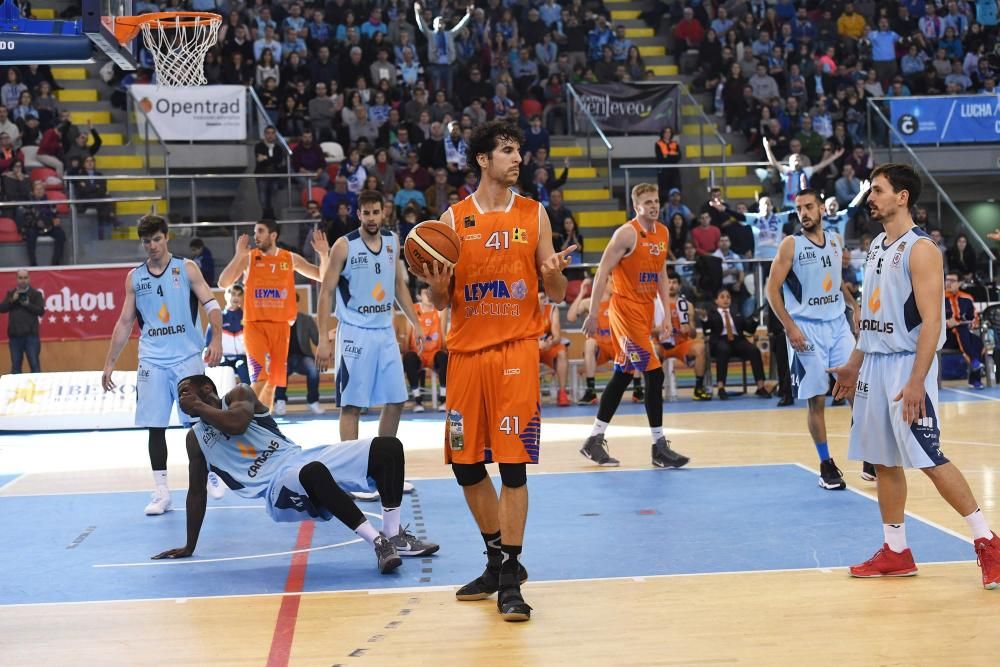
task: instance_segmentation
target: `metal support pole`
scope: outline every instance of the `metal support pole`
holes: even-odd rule
[[[607,152],[607,166],[608,174],[607,172],[608,187],[609,197],[613,198],[613,186],[612,163],[612,154],[609,149]],[[629,195],[628,190],[626,190],[625,196],[628,197]]]
[[[759,261],[754,263],[755,281],[755,298],[757,311],[763,307],[764,301],[764,287],[763,264]]]
[[[198,222],[197,205],[197,192],[196,179],[190,179],[191,203],[191,222]]]
[[[630,205],[631,199],[629,195],[631,191],[630,182],[630,170],[625,169],[625,189],[626,197],[625,195],[626,209],[626,217],[630,217],[630,211],[631,213]]]
[[[78,213],[76,205],[72,204],[70,207],[70,229],[72,236],[72,250],[73,264],[78,264],[79,236]],[[73,181],[69,181],[69,200],[74,202],[75,198],[74,185]]]

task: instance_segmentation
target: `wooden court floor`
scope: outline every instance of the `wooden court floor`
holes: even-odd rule
[[[983,591],[975,562],[923,565],[918,577],[892,580],[852,580],[842,568],[529,582],[523,591],[536,611],[530,624],[506,624],[498,618],[494,600],[458,604],[451,588],[439,588],[239,597],[217,597],[118,602],[0,606],[0,664],[7,665],[434,665],[820,665],[996,665],[1000,618],[1000,591]],[[815,453],[806,432],[804,409],[771,409],[770,402],[755,410],[676,414],[666,405],[665,425],[676,448],[692,457],[692,466],[724,466],[795,462],[817,469]],[[964,471],[993,526],[999,526],[1000,460],[1000,398],[942,404],[943,450]],[[0,495],[145,490],[149,472],[138,466],[133,469],[26,475],[0,491]],[[909,511],[966,537],[965,522],[942,501],[920,472],[910,474]],[[857,478],[858,464],[846,460],[849,414],[846,409],[827,410],[830,447],[852,487],[871,495],[876,487]],[[577,453],[578,442],[545,440],[539,473],[593,470]],[[648,469],[649,439],[639,435],[610,441],[624,468]],[[437,449],[408,452],[408,479],[448,477]],[[276,619],[297,604],[293,637],[274,637]],[[184,486],[184,458],[172,455],[172,487]],[[718,535],[718,548],[739,551],[742,545]],[[615,423],[644,426],[642,415],[618,418]],[[788,525],[788,541],[808,526]],[[590,424],[587,417],[547,420]],[[704,503],[712,503],[711,489],[706,489]],[[470,579],[482,564],[472,563]],[[455,503],[463,503],[456,487]]]

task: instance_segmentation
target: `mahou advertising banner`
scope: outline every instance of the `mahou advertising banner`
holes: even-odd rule
[[[679,89],[677,84],[659,84],[639,85],[614,83],[610,84],[573,84],[583,104],[590,112],[603,132],[610,134],[660,134],[663,128],[669,126],[678,129],[678,97]],[[577,112],[576,125],[578,131],[583,132],[589,123],[582,112]]]
[[[242,141],[246,139],[247,117],[247,94],[245,86],[231,85],[219,85],[184,87],[171,87],[146,84],[133,84],[129,89],[136,105],[144,112],[163,141]],[[143,133],[143,114],[136,114],[141,136]]]
[[[124,301],[126,276],[134,265],[30,269],[31,286],[44,294],[45,312],[40,321],[40,336],[43,341],[59,341],[110,338]],[[0,271],[0,298],[16,285],[16,270]],[[4,323],[0,328],[0,342],[8,342],[7,328]],[[137,327],[132,335],[139,333]]]

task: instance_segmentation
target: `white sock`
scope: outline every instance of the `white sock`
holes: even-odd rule
[[[395,536],[399,533],[400,525],[400,507],[390,508],[383,507],[383,534],[389,537]]]
[[[650,427],[652,436],[654,443],[658,441],[660,438],[664,438],[663,428],[662,427]]]
[[[439,392],[440,396],[446,396],[446,387],[442,386],[439,387]]]
[[[419,388],[414,388],[412,391],[412,397],[415,398],[419,398],[421,395],[421,389]]]
[[[355,531],[357,535],[365,540],[370,544],[374,543],[375,539],[379,537],[379,532],[374,528],[370,522],[366,520],[366,521],[356,528]]]
[[[154,470],[152,474],[153,474],[154,483],[157,488],[161,487],[166,488],[168,487],[167,478],[167,470],[158,471],[160,470]]]
[[[976,511],[964,517],[972,532],[974,540],[983,538],[988,540],[992,538],[992,532],[988,525],[984,515],[979,507]]]
[[[893,552],[900,553],[906,550],[907,546],[905,531],[905,525],[901,523],[899,524],[883,524],[885,541]]]
[[[594,425],[591,433],[591,437],[600,435],[604,435],[610,423],[595,419]]]

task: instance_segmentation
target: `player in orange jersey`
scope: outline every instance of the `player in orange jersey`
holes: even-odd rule
[[[604,435],[626,389],[633,371],[644,373],[646,389],[645,407],[654,442],[651,449],[652,464],[657,467],[681,467],[690,460],[671,449],[662,429],[662,392],[664,373],[651,341],[655,299],[658,294],[665,307],[671,304],[667,281],[666,262],[669,245],[669,234],[665,226],[658,221],[659,203],[657,186],[641,182],[633,188],[631,195],[636,217],[616,230],[603,254],[595,278],[591,296],[592,302],[601,303],[612,278],[609,318],[616,355],[614,374],[603,392],[593,430],[581,449],[581,454],[602,466],[615,467],[620,463],[610,456]],[[586,335],[594,335],[598,328],[598,313],[591,311],[584,322],[583,330]]]
[[[602,301],[597,310],[597,328],[595,334],[585,338],[584,349],[584,359],[586,391],[576,402],[581,405],[597,404],[595,377],[597,367],[614,361],[615,353],[611,332],[609,315],[610,303],[610,289],[606,298]],[[593,282],[592,278],[585,278],[575,301],[571,305],[567,313],[567,320],[574,323],[583,314],[590,313],[592,306],[592,301],[589,295]],[[633,374],[633,401],[640,402],[644,401],[641,375]]]
[[[274,219],[262,219],[254,227],[255,248],[251,248],[248,235],[244,234],[238,238],[234,257],[219,276],[219,288],[227,289],[242,277],[244,288],[244,340],[250,373],[251,387],[264,405],[272,406],[275,388],[286,385],[290,328],[297,316],[297,306],[295,296],[294,272],[318,282],[322,280],[322,268],[327,261],[328,242],[323,232],[314,232],[311,245],[321,259],[320,267],[310,263],[298,254],[278,247],[279,227]]]
[[[458,600],[482,600],[498,591],[498,609],[505,621],[528,621],[531,609],[520,593],[520,583],[528,576],[519,562],[528,507],[526,464],[538,462],[540,440],[539,339],[544,329],[538,298],[540,273],[545,293],[555,302],[565,297],[566,279],[562,272],[569,263],[575,244],[558,253],[554,252],[548,215],[538,202],[514,194],[509,188],[517,183],[523,139],[520,129],[503,121],[491,121],[473,129],[467,152],[470,167],[481,179],[475,193],[449,208],[440,220],[453,227],[461,240],[459,260],[453,268],[425,267],[421,275],[431,287],[432,300],[439,310],[451,306],[451,325],[447,337],[449,352],[449,383],[445,453],[486,544],[489,564],[482,575],[457,591]],[[499,499],[484,464],[497,461],[503,487]]]
[[[561,325],[558,310],[548,299],[547,295],[542,290],[538,296],[545,328],[543,335],[539,340],[540,363],[548,366],[555,371],[558,385],[557,405],[561,407],[569,406],[570,402],[566,389],[568,370],[568,363],[566,347],[562,342],[561,333]]]
[[[422,390],[425,384],[426,376],[424,369],[433,369],[438,377],[439,385],[439,409],[443,411],[445,407],[444,397],[446,392],[448,357],[444,337],[448,327],[449,311],[445,310],[439,313],[434,306],[429,287],[420,288],[416,316],[420,322],[423,340],[422,347],[417,344],[417,332],[408,322],[406,328],[406,349],[402,357],[403,368],[407,377],[415,404],[414,412],[424,412]]]
[[[658,353],[661,361],[672,358],[683,361],[687,366],[695,368],[696,380],[693,396],[694,400],[701,401],[711,400],[713,394],[704,388],[704,379],[707,363],[704,340],[698,338],[690,301],[681,293],[679,276],[670,272],[668,276],[670,294],[672,301],[670,320],[668,321],[661,301],[657,299],[655,304],[654,325],[654,333],[659,346]]]

